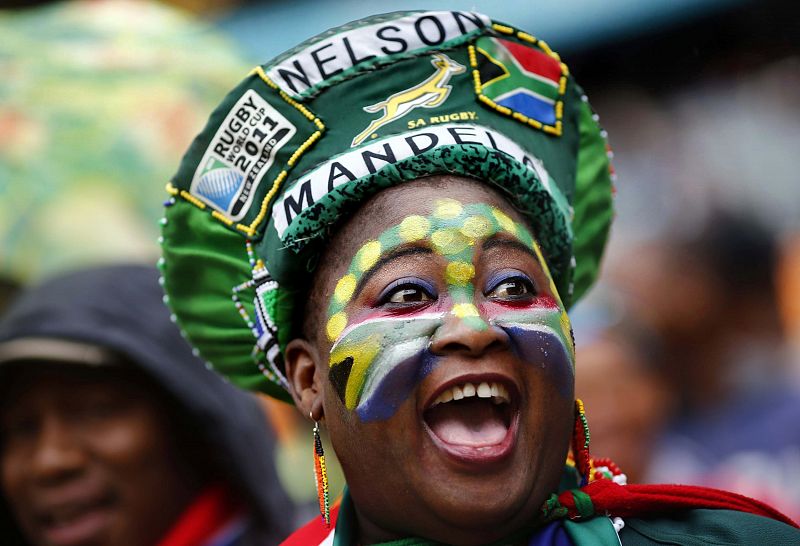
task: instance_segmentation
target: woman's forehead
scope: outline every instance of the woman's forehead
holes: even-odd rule
[[[516,211],[502,195],[487,184],[470,178],[450,175],[423,178],[384,190],[374,196],[356,211],[333,238],[330,244],[338,252],[354,254],[363,242],[377,237],[389,228],[397,225],[410,216],[419,216],[428,217],[434,212],[438,202],[443,199],[458,201],[464,205],[481,203],[500,210],[516,222],[527,224],[521,214]]]

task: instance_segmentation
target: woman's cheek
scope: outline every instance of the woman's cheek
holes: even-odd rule
[[[542,296],[531,300],[502,302],[492,301],[484,302],[481,306],[481,311],[489,323],[504,330],[509,337],[512,349],[521,362],[541,370],[563,398],[571,398],[574,390],[574,349],[568,320],[564,322],[565,312],[550,296]]]
[[[363,321],[348,326],[332,347],[329,362],[329,379],[346,408],[357,413],[363,422],[390,418],[401,404],[413,393],[417,386],[434,368],[438,360],[428,349],[430,337],[443,324],[444,312],[430,311],[398,316],[386,316],[385,312],[369,313]]]

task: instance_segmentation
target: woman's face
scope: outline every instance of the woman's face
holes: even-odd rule
[[[533,521],[542,503],[557,487],[568,444],[573,416],[574,350],[567,316],[538,246],[522,219],[501,196],[471,180],[453,177],[433,177],[383,191],[365,205],[334,237],[316,279],[310,300],[321,304],[307,324],[319,324],[311,343],[294,341],[287,350],[288,369],[300,408],[321,414],[342,464],[359,519],[361,537],[367,542],[412,535],[458,544],[476,544],[499,539]],[[313,381],[300,372],[314,362]]]

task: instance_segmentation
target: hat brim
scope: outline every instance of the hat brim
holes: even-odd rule
[[[50,338],[26,337],[0,343],[0,367],[4,367],[10,364],[24,362],[39,361],[96,367],[114,365],[118,364],[120,360],[116,353],[106,348],[84,342],[69,340]]]

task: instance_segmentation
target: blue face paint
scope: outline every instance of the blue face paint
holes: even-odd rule
[[[437,365],[439,358],[429,351],[427,339],[409,342],[396,348],[398,353],[407,353],[409,349],[408,345],[412,343],[416,352],[393,366],[390,371],[373,385],[368,381],[365,387],[365,393],[370,393],[363,397],[356,411],[360,418],[364,422],[389,419],[412,393],[422,381]]]
[[[529,325],[518,324],[514,325],[499,325],[508,335],[511,341],[512,348],[520,360],[530,365],[539,367],[563,398],[572,399],[574,392],[574,379],[569,351],[562,341],[561,337],[548,328],[543,328],[537,325]]]

